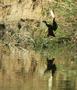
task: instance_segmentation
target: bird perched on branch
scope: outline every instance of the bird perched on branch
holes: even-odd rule
[[[48,36],[47,34],[48,37],[51,36],[55,37],[54,31],[56,31],[58,27],[57,22],[56,24],[55,16],[52,10],[51,9],[50,13],[53,19],[53,23],[51,24],[49,24],[45,21],[43,21],[46,25],[48,28]]]

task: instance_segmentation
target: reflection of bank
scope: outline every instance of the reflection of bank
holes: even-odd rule
[[[54,82],[53,80],[54,84],[54,86],[52,83],[52,89],[50,90],[77,90],[77,88],[75,87],[77,87],[76,83],[77,79],[76,71],[74,70],[64,70],[62,71],[57,71],[56,76],[56,78]]]
[[[55,76],[55,74],[57,67],[56,69],[56,64],[54,62],[55,58],[49,59],[47,57],[47,67],[44,73],[50,72],[50,75],[48,81],[48,90],[52,90],[53,81]]]
[[[52,73],[50,75],[48,79],[48,90],[77,90],[77,71],[75,70],[68,69],[70,70],[67,69],[67,70],[62,69],[64,70],[57,70],[57,74],[56,72],[53,76]],[[47,72],[47,71],[46,70],[46,72]],[[51,72],[52,72],[52,71],[51,70]]]
[[[56,85],[57,76],[56,78],[57,73],[54,74],[54,76],[51,74],[53,73],[51,73],[48,79],[48,90],[57,90],[57,83]]]
[[[52,90],[52,74],[49,78],[48,83],[48,90]]]

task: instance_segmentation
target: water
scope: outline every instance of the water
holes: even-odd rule
[[[3,78],[0,79],[0,90],[48,90],[48,85],[49,75],[45,74],[47,75],[40,76],[35,74],[33,75],[29,74],[24,77],[20,76],[15,76],[12,80],[10,77],[6,78],[4,78],[4,76],[2,76]],[[52,84],[52,89],[49,90],[77,90],[77,75],[76,70],[70,70],[68,71],[57,71],[56,75],[52,78],[53,83]]]

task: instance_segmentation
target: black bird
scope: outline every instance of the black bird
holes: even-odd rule
[[[51,36],[55,37],[54,31],[56,31],[58,27],[57,23],[56,22],[54,17],[53,19],[53,23],[51,24],[47,24],[47,22],[45,21],[43,21],[46,25],[48,28],[48,36],[47,34],[48,37]]]
[[[56,67],[55,63],[54,62],[55,58],[49,59],[47,57],[47,68],[44,73],[49,72],[47,71],[52,71],[52,75],[53,77],[55,73],[57,68]]]
[[[47,22],[45,21],[43,21],[46,25],[48,28],[48,36],[47,34],[48,37],[51,36],[55,37],[54,31],[56,31],[58,27],[57,22],[56,22],[54,13],[51,9],[50,13],[53,19],[53,23],[51,24],[47,24]]]

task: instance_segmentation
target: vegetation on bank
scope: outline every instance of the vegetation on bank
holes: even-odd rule
[[[71,64],[73,61],[76,65],[77,61],[77,54],[76,56],[77,50],[77,24],[76,26],[77,20],[76,14],[77,12],[77,2],[73,0],[62,0],[64,1],[58,0],[54,0],[52,4],[48,2],[44,7],[42,2],[42,16],[47,16],[44,19],[45,20],[49,23],[53,22],[52,21],[49,12],[49,10],[53,9],[55,13],[56,17],[56,21],[57,21],[59,27],[55,33],[56,37],[47,37],[47,28],[43,22],[42,23],[43,19],[43,18],[39,21],[32,19],[27,19],[23,22],[24,21],[17,21],[19,22],[14,24],[16,24],[16,28],[10,28],[11,24],[5,23],[6,28],[5,29],[1,29],[0,40],[0,42],[4,44],[9,47],[10,44],[13,45],[18,48],[20,47],[24,49],[31,49],[36,51],[43,55],[43,56],[47,58],[48,57],[50,58],[55,57],[57,62],[58,66],[65,65],[63,66],[68,66],[68,65],[72,68]],[[21,29],[18,28],[18,23],[22,24],[21,25]],[[73,65],[74,69],[76,69],[75,65],[74,67]]]

